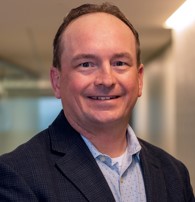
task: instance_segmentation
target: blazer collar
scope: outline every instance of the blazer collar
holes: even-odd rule
[[[106,202],[110,202],[115,201],[111,191],[106,181],[95,160],[85,144],[79,133],[72,128],[66,119],[62,110],[56,119],[49,128],[50,139],[51,145],[51,150],[57,154],[59,154],[56,163],[57,167],[60,169],[64,176],[70,180],[79,191],[83,193],[87,200],[95,202],[100,202],[98,201]],[[151,154],[146,145],[144,141],[139,139],[140,143],[142,147],[140,154],[140,159],[141,165],[145,186],[147,201],[150,202],[166,202],[167,200],[166,188],[165,184],[164,177],[158,158]]]
[[[142,147],[140,154],[140,159],[143,175],[145,186],[147,201],[150,202],[157,202],[155,201],[161,202],[165,202],[168,200],[167,197],[167,192],[164,177],[160,163],[157,157],[150,153],[146,144],[144,141],[139,139]]]
[[[62,110],[56,119],[49,128],[51,147],[52,151],[60,154],[60,158],[57,159],[56,162],[57,167],[60,169],[64,176],[70,180],[79,191],[83,193],[87,200],[95,202],[100,202],[98,201],[106,202],[110,202],[115,201],[111,191],[106,181],[95,160],[78,132],[73,129],[68,122],[65,117]]]

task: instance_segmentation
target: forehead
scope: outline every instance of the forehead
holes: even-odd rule
[[[70,23],[62,34],[60,45],[61,51],[61,57],[60,55],[61,65],[63,62],[67,62],[73,58],[77,55],[82,54],[92,54],[99,58],[112,58],[112,56],[121,53],[127,53],[136,61],[136,41],[132,31],[125,23],[118,18],[110,14],[104,13],[92,13],[81,16]]]
[[[106,33],[104,32],[111,33],[116,33],[121,34],[119,33],[128,34],[132,37],[134,38],[133,32],[131,30],[124,22],[115,16],[114,15],[102,12],[95,12],[97,13],[93,13],[85,14],[75,19],[68,25],[64,31],[63,35],[72,35],[72,36],[76,34],[77,35],[81,33],[84,34],[88,32],[94,33],[94,34],[98,32],[99,33],[102,35]]]

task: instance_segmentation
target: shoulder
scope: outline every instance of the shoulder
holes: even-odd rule
[[[179,160],[177,159],[173,156],[164,150],[156,146],[145,141],[141,139],[139,139],[139,141],[142,147],[142,154],[144,158],[147,158],[153,161],[154,160],[158,161],[158,162],[162,168],[165,167],[170,167],[168,166],[175,167],[185,167],[183,163]]]
[[[187,167],[184,165],[185,164],[173,156],[162,149],[147,142],[143,140],[139,140],[142,147],[141,156],[142,159],[141,159],[144,165],[148,165],[148,163],[156,165],[163,173],[165,178],[168,180],[176,178],[179,179],[184,182],[186,179],[189,180],[189,173]]]
[[[19,146],[14,150],[11,152],[4,154],[0,156],[0,165],[5,164],[6,164],[11,167],[17,169],[17,166],[20,170],[23,167],[30,166],[29,162],[34,160],[32,159],[39,159],[43,157],[45,152],[49,149],[49,140],[48,129],[45,130],[39,133],[25,143]]]
[[[151,155],[155,157],[157,157],[161,159],[162,157],[162,161],[165,157],[165,159],[169,159],[174,161],[178,161],[177,159],[167,152],[159,147],[156,146],[144,140],[139,138],[140,139],[138,139],[142,147],[142,149],[145,154],[150,156]]]
[[[189,173],[186,167],[182,162],[171,155],[162,149],[151,144],[143,140],[139,139],[139,141],[142,147],[140,154],[140,159],[145,179],[149,178],[156,182],[156,187],[159,182],[160,184],[160,178],[163,183],[164,183],[167,190],[168,195],[170,198],[174,198],[177,194],[177,197],[181,197],[185,196],[186,199],[190,199],[186,201],[193,201],[193,197],[194,198],[192,189],[190,181]],[[162,183],[161,184],[162,187]]]
[[[72,134],[76,133],[70,126],[65,117],[62,110],[60,113],[47,129],[44,130],[37,134],[27,142],[21,145],[13,151],[4,155],[0,156],[0,166],[3,163],[8,165],[14,168],[19,170],[24,169],[24,170],[31,169],[32,165],[36,169],[40,168],[41,169],[45,168],[45,166],[49,166],[62,155],[64,154],[66,150],[71,144],[75,140]]]
[[[35,136],[30,140],[17,148],[13,151],[4,155],[0,156],[0,198],[4,201],[37,201],[35,194],[32,190],[36,190],[37,185],[42,178],[44,182],[48,179],[44,176],[48,167],[46,155],[46,151],[49,144],[49,137],[46,130],[40,133]],[[16,189],[18,190],[16,193]]]

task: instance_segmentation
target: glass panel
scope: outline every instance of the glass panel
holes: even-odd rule
[[[32,98],[26,97],[28,98],[20,97],[6,97],[0,99],[0,154],[11,151],[12,150],[19,145],[25,142],[37,133],[50,125],[51,123],[60,111],[62,107],[61,106],[61,102],[55,98],[51,97],[38,97]]]

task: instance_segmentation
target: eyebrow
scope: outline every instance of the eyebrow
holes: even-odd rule
[[[72,62],[75,62],[82,59],[97,59],[98,57],[92,54],[80,54],[76,55],[76,56],[72,58]]]
[[[76,55],[76,56],[72,58],[72,63],[73,63],[79,60],[84,59],[98,59],[99,57],[93,54],[80,54]],[[112,60],[115,59],[122,58],[126,58],[132,61],[133,60],[131,54],[127,52],[120,52],[122,53],[117,53],[112,56],[111,58]]]
[[[116,59],[119,58],[126,58],[132,60],[132,57],[130,53],[126,52],[122,52],[122,53],[113,54],[115,55],[111,58],[115,59],[116,57]]]

